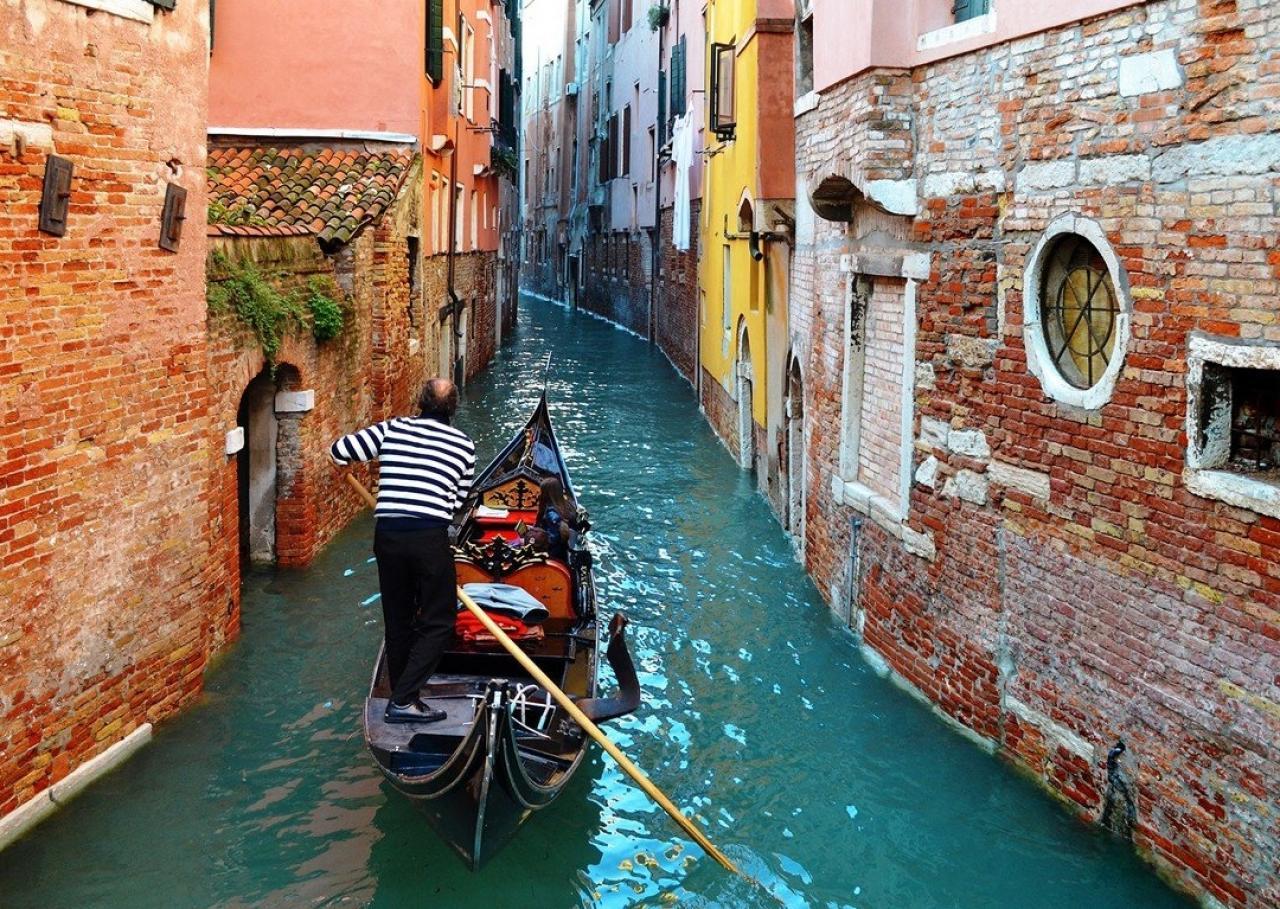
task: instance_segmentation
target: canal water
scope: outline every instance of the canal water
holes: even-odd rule
[[[534,816],[511,846],[480,873],[470,874],[374,771],[359,734],[361,697],[381,631],[368,518],[347,529],[308,570],[254,574],[246,582],[242,639],[210,673],[204,702],[159,729],[152,744],[0,857],[0,905],[5,908],[343,906],[547,909],[582,906],[815,907],[878,909],[1186,906],[1123,846],[1076,821],[1028,781],[952,732],[928,711],[863,665],[851,636],[826,610],[764,502],[700,419],[691,391],[646,344],[598,320],[526,299],[517,335],[491,370],[467,389],[459,423],[475,436],[483,459],[510,437],[537,400],[543,356],[553,353],[548,391],[568,464],[592,517],[603,609],[626,611],[645,694],[640,713],[609,725],[620,744],[681,805],[694,807],[713,839],[763,885],[759,890],[728,875],[681,836],[608,759],[595,752],[553,808]]]

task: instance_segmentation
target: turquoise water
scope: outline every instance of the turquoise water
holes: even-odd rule
[[[793,558],[788,543],[763,501],[699,418],[691,392],[645,344],[596,320],[526,300],[517,337],[490,371],[467,390],[460,422],[490,456],[525,419],[537,396],[542,356],[555,352],[549,394],[569,466],[592,516],[603,608],[626,610],[646,700],[639,715],[610,724],[618,741],[679,804],[695,806],[713,839],[778,898],[731,877],[681,837],[609,760],[595,753],[555,805],[531,819],[515,842],[478,875],[465,871],[408,804],[382,784],[362,746],[358,711],[381,630],[367,518],[350,527],[307,571],[260,573],[246,582],[243,638],[210,675],[204,702],[158,730],[154,743],[0,857],[1,907],[234,907],[267,906],[492,907],[658,906],[971,907],[1186,907],[1124,847],[1073,820],[1034,786],[945,728],[933,715],[868,670]]]

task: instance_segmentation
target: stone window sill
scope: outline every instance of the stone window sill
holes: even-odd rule
[[[154,21],[155,7],[146,0],[64,0],[64,2],[94,10],[106,12],[124,18],[150,24]]]
[[[819,94],[815,91],[811,91],[802,95],[795,100],[793,116],[798,117],[817,108],[819,104]]]
[[[921,52],[960,42],[969,39],[993,33],[996,27],[996,14],[994,8],[988,13],[948,26],[919,35],[917,41],[917,51]]]
[[[1280,480],[1261,479],[1230,471],[1214,469],[1200,469],[1188,467],[1184,472],[1184,479],[1189,490],[1196,495],[1225,502],[1231,505],[1280,519]]]
[[[936,548],[932,535],[914,530],[907,525],[906,517],[896,505],[887,498],[857,481],[847,481],[838,476],[832,476],[832,494],[836,504],[843,505],[867,516],[872,522],[903,543],[905,550],[929,561],[936,560]]]

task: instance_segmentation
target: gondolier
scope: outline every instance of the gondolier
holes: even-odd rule
[[[419,416],[389,419],[340,438],[331,445],[331,458],[340,465],[377,459],[380,463],[374,542],[383,610],[387,669],[393,686],[384,719],[392,723],[419,723],[443,720],[446,714],[423,703],[419,694],[453,639],[457,608],[455,566],[448,535],[448,525],[469,491],[475,468],[475,446],[467,435],[450,424],[457,405],[457,390],[451,381],[439,378],[428,380],[419,399]]]

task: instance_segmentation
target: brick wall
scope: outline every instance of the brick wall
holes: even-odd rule
[[[0,187],[0,287],[0,595],[0,815],[6,814],[145,722],[167,718],[197,692],[225,605],[211,594],[211,466],[220,449],[210,424],[204,341],[204,239],[200,230],[186,230],[177,254],[157,248],[166,184],[172,180],[188,190],[187,214],[198,222],[205,206],[204,151],[207,57],[203,4],[183,3],[146,23],[53,0],[0,5]],[[66,236],[56,238],[36,230],[43,175],[50,153],[70,158],[75,168]]]
[[[694,382],[697,365],[698,323],[698,230],[690,230],[691,249],[684,251],[676,250],[671,241],[673,208],[668,207],[661,211],[660,232],[661,253],[660,276],[654,316],[655,342],[679,373],[690,382]],[[701,202],[700,198],[691,204],[690,224],[699,225]]]
[[[647,232],[616,232],[586,236],[582,251],[585,279],[578,305],[647,338],[650,304],[651,244]]]
[[[956,720],[990,740],[1089,818],[1100,818],[1107,802],[1106,752],[1122,738],[1128,749],[1118,766],[1135,793],[1137,847],[1187,886],[1229,907],[1280,903],[1280,756],[1280,519],[1193,493],[1187,483],[1187,352],[1192,332],[1278,344],[1275,171],[1280,167],[1274,97],[1280,94],[1280,9],[1258,2],[1164,0],[947,60],[910,72],[865,73],[834,88],[797,121],[798,175],[808,190],[831,173],[846,176],[863,191],[851,226],[799,213],[791,295],[793,343],[805,356],[808,471],[805,559],[821,590],[886,664]],[[840,257],[876,282],[910,280],[916,291],[912,488],[905,522],[844,496],[838,475],[846,297]],[[1109,400],[1086,406],[1052,398],[1027,361],[1024,269],[1037,241],[1054,220],[1073,213],[1096,225],[1132,288],[1128,349]],[[863,518],[855,543],[850,518]]]
[[[901,468],[904,343],[904,291],[902,282],[881,280],[874,282],[865,317],[864,364],[864,391],[859,450],[859,480],[880,495],[896,498],[899,494]]]

